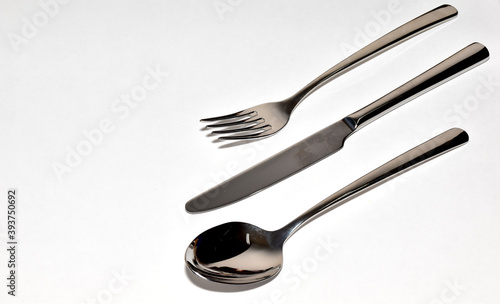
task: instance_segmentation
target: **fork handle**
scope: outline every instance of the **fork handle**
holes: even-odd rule
[[[429,29],[446,21],[456,16],[458,12],[452,5],[442,5],[412,20],[397,28],[373,42],[358,51],[345,59],[328,70],[308,84],[293,96],[291,100],[295,101],[291,105],[293,109],[307,96],[322,85],[343,73],[386,50]]]
[[[435,66],[406,83],[367,106],[344,118],[344,120],[353,130],[357,130],[365,126],[374,120],[417,97],[434,88],[461,74],[488,60],[489,56],[489,52],[485,46],[477,42],[471,44]]]

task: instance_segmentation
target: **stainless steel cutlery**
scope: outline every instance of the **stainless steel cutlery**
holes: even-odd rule
[[[468,133],[455,127],[393,159],[331,195],[276,231],[268,231],[247,223],[231,222],[214,227],[200,234],[190,243],[185,254],[186,265],[194,274],[213,282],[238,285],[268,281],[279,273],[283,264],[283,244],[298,230],[313,219],[343,204],[357,195],[369,190],[387,180],[466,143],[468,139]],[[185,207],[188,212],[194,213],[212,210],[236,202],[277,183],[340,150],[349,136],[385,114],[436,87],[488,60],[489,52],[485,46],[476,42],[464,48],[448,58],[368,105],[214,187],[188,201]],[[218,139],[237,140],[258,139],[274,135],[286,125],[294,109],[309,95],[327,82],[395,45],[416,35],[457,15],[456,9],[449,5],[442,5],[408,22],[351,55],[312,81],[292,96],[282,101],[266,103],[231,114],[201,120],[212,123],[206,127],[216,129],[212,133],[222,135]]]
[[[445,60],[360,110],[349,115],[335,123],[308,137],[213,188],[197,196],[186,203],[186,210],[190,212],[201,212],[221,207],[233,203],[270,186],[302,170],[324,158],[340,150],[343,146],[346,139],[351,135],[374,120],[443,83],[480,64],[489,58],[489,53],[486,47],[479,43],[473,43]]]

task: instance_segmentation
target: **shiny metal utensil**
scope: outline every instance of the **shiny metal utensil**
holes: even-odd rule
[[[257,139],[267,137],[276,133],[282,129],[287,123],[292,112],[299,104],[304,99],[315,90],[329,81],[343,73],[394,46],[456,16],[458,12],[453,6],[447,5],[442,5],[418,17],[399,27],[363,48],[331,68],[308,84],[294,95],[282,101],[266,103],[228,115],[210,118],[202,119],[201,122],[216,122],[208,125],[207,128],[226,128],[213,131],[212,134],[228,134],[218,138],[221,140],[238,140]]]
[[[190,200],[186,204],[186,211],[191,212],[201,212],[221,207],[233,203],[268,187],[296,173],[341,149],[346,139],[355,132],[374,120],[443,83],[480,64],[488,59],[489,53],[485,46],[479,43],[473,43],[430,69],[367,106],[282,151]]]
[[[271,279],[278,274],[282,267],[283,257],[282,248],[287,239],[308,222],[320,215],[341,205],[356,195],[364,192],[392,177],[402,172],[407,171],[426,161],[436,157],[464,144],[468,141],[468,136],[465,131],[456,128],[447,131],[395,158],[338,191],[311,208],[281,229],[274,231],[267,231],[248,223],[236,222],[226,223],[207,230],[194,239],[188,247],[185,254],[185,261],[188,268],[202,278],[216,282],[230,284],[249,284]]]

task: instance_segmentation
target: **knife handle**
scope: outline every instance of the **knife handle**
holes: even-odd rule
[[[345,203],[350,199],[355,197],[404,172],[408,171],[425,162],[463,145],[467,143],[469,139],[468,135],[464,130],[457,128],[452,128],[400,155],[372,171],[333,194],[311,208],[281,229],[281,236],[286,240],[303,226],[307,223],[321,215]]]
[[[358,130],[373,121],[387,113],[434,88],[463,73],[488,60],[489,56],[489,52],[485,46],[477,42],[471,44],[445,60],[423,73],[367,106],[344,118],[344,121],[354,130]]]

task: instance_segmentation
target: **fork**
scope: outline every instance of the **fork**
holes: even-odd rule
[[[343,73],[372,58],[386,50],[456,16],[458,12],[452,5],[442,5],[406,23],[376,40],[340,62],[316,78],[292,96],[282,101],[265,103],[228,115],[202,119],[201,122],[211,122],[206,128],[221,128],[212,132],[212,134],[225,134],[217,140],[251,140],[264,138],[275,134],[286,125],[294,109],[309,95],[320,87]]]

